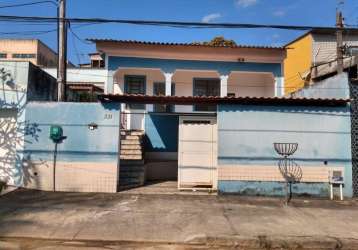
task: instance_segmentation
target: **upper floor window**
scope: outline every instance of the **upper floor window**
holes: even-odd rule
[[[91,63],[92,68],[103,68],[105,67],[105,63],[104,60],[92,60]]]
[[[153,89],[153,95],[156,96],[165,96],[165,82],[154,82]],[[164,104],[154,104],[153,109],[154,112],[174,112],[174,105]],[[175,94],[175,83],[172,83],[171,88],[171,95],[174,96]]]
[[[194,79],[193,94],[195,96],[220,96],[220,79]],[[194,108],[195,111],[216,111],[216,105],[208,105],[204,104],[206,105],[195,105]]]
[[[0,58],[7,58],[7,54],[5,53],[0,53]]]
[[[146,77],[144,76],[138,76],[130,75],[126,75],[125,77],[125,81],[124,92],[127,94],[139,94],[144,95],[146,91],[145,89],[146,87]],[[132,109],[145,109],[145,105],[143,104],[129,104],[128,107]]]
[[[14,53],[16,54],[12,54],[12,58],[19,58],[23,59],[32,58],[36,58],[36,54],[26,54]]]

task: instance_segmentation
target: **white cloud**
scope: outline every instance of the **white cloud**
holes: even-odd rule
[[[236,0],[236,4],[240,7],[246,8],[253,5],[257,4],[258,0]]]
[[[211,13],[213,14],[209,14],[203,17],[202,20],[203,23],[208,23],[213,21],[221,17],[222,15],[219,13]]]
[[[286,11],[282,10],[275,10],[272,14],[274,15],[272,16],[281,17],[282,17],[286,15]]]
[[[273,34],[272,37],[273,39],[277,39],[281,37],[280,36],[279,34]]]

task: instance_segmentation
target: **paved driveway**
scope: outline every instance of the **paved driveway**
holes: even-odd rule
[[[358,245],[358,210],[358,205],[356,201],[337,202],[314,200],[295,199],[290,207],[283,207],[281,199],[231,196],[166,195],[105,194],[57,193],[19,190],[0,197],[0,237],[24,237],[86,241],[109,241],[118,242],[122,241],[191,244],[198,243],[232,245],[252,243],[262,247],[275,242],[293,242],[299,245],[305,242],[310,242],[324,246],[323,242],[336,246],[342,244],[346,246]]]

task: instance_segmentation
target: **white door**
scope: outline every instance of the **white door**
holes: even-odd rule
[[[216,188],[216,176],[217,154],[217,127],[216,118],[210,117],[180,117],[179,134],[178,161],[178,188],[190,188],[194,187],[201,188]]]

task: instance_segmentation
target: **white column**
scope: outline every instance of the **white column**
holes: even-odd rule
[[[113,94],[114,92],[114,77],[115,71],[111,70],[107,70],[107,75],[105,84],[104,89],[104,93],[107,94]]]
[[[226,97],[227,95],[228,83],[228,79],[229,75],[221,75],[220,78],[221,79],[220,84],[220,96],[222,97]]]
[[[275,97],[283,97],[285,94],[284,81],[284,77],[275,77]]]
[[[173,73],[164,73],[165,79],[165,95],[167,96],[171,96],[172,93],[171,92],[172,86],[171,88],[172,83],[172,79]]]

